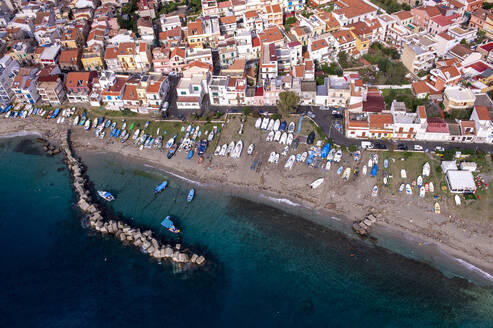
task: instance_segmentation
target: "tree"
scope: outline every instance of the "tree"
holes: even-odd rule
[[[467,45],[467,42],[465,38],[463,38],[460,42],[460,44],[465,45]]]
[[[295,93],[291,91],[282,91],[279,95],[279,99],[277,103],[277,108],[280,114],[284,116],[286,116],[292,113],[296,112],[300,99],[298,95]]]
[[[338,53],[338,61],[340,65],[344,68],[347,67],[348,63],[348,59],[347,54],[343,51],[342,51]]]

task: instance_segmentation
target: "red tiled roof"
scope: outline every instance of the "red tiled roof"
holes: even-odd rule
[[[434,117],[432,118],[427,118],[427,127],[426,132],[435,133],[449,133],[449,130],[448,125],[443,119]]]
[[[478,72],[481,73],[490,67],[484,63],[485,62],[480,61],[466,67],[471,68],[472,68]]]
[[[368,94],[367,96],[367,100],[363,102],[363,111],[366,112],[380,112],[384,110],[385,106],[384,97],[380,95],[372,94]]]
[[[479,120],[489,121],[491,120],[488,110],[489,109],[485,106],[476,106],[475,109]]]
[[[491,52],[489,51],[493,50],[493,42],[488,42],[490,43],[485,44],[479,47],[482,49],[488,52]]]

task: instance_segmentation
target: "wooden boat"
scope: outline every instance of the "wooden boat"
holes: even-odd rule
[[[376,197],[378,194],[378,187],[376,184],[372,189],[372,197]]]
[[[440,214],[440,206],[438,202],[435,202],[434,206],[434,210],[435,214]]]
[[[399,188],[399,192],[403,192],[405,188],[405,184],[403,183],[402,183]]]
[[[300,159],[300,162],[305,162],[307,158],[308,154],[307,152],[303,152]]]
[[[266,130],[268,126],[269,122],[269,118],[265,117],[264,117],[262,121],[261,128],[261,129]]]
[[[423,184],[423,181],[422,176],[418,176],[416,183],[419,189]]]
[[[427,161],[423,166],[422,171],[422,176],[429,176],[430,174],[430,169],[431,171],[430,165]]]
[[[324,178],[320,178],[316,180],[311,183],[310,186],[311,189],[315,189],[319,187],[324,181]]]
[[[275,158],[276,153],[273,151],[272,153],[271,151],[268,161],[268,163],[273,163]]]

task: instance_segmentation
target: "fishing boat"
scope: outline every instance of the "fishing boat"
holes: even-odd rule
[[[173,233],[177,234],[181,231],[175,227],[173,222],[172,221],[170,216],[167,216],[161,223],[162,227],[163,226],[169,231]]]
[[[429,190],[432,194],[434,191],[434,186],[433,182],[429,182]]]
[[[173,145],[176,137],[176,135],[172,138],[171,138],[168,140],[166,145],[165,148],[168,149]]]
[[[291,145],[293,141],[293,139],[294,137],[292,133],[288,133],[288,135],[286,143],[287,145]]]
[[[191,159],[192,158],[194,154],[194,150],[193,149],[189,151],[187,155],[187,159]]]
[[[254,146],[255,148],[254,144],[250,144],[247,150],[247,154],[249,155],[253,155],[252,154],[254,150]]]
[[[134,140],[135,140],[139,137],[140,131],[140,129],[138,129],[133,133],[132,138]]]
[[[462,205],[461,204],[461,199],[459,195],[455,195],[454,200],[455,200],[455,204],[458,206]]]
[[[270,118],[264,117],[262,121],[261,128],[262,130],[266,130],[269,124],[269,119]]]
[[[228,147],[227,144],[225,144],[221,147],[220,156],[224,156],[226,155],[227,147]]]
[[[373,154],[372,157],[373,162],[374,164],[378,163],[378,155],[377,154]]]
[[[56,123],[59,124],[60,124],[62,116],[59,116]]]
[[[378,194],[378,187],[376,184],[372,189],[372,197],[376,197]]]
[[[278,130],[279,131],[276,131],[274,135],[274,139],[273,140],[277,142],[280,140],[282,133],[282,132]]]
[[[76,116],[73,123],[74,126],[78,125],[80,119],[79,116]]]
[[[375,177],[376,176],[378,172],[378,168],[377,164],[373,164],[370,174],[371,177]]]
[[[132,122],[129,128],[129,131],[132,131],[135,125],[135,124],[136,123]]]
[[[243,143],[240,139],[236,145],[233,152],[233,156],[231,157],[238,159],[242,156],[241,155],[243,147]]]
[[[434,213],[436,214],[440,214],[440,206],[438,202],[435,202],[434,207]]]
[[[109,128],[110,127],[112,123],[111,120],[107,120],[105,124],[105,128]]]
[[[98,119],[96,118],[95,117],[92,124],[93,128],[97,128],[98,124]]]
[[[365,175],[367,174],[367,167],[368,166],[364,165],[362,170],[362,174]]]
[[[273,151],[272,153],[271,151],[268,161],[268,163],[273,163],[275,158],[276,153]]]
[[[90,130],[91,125],[91,121],[89,120],[88,119],[84,125],[84,129],[87,131]]]
[[[388,181],[388,179],[385,175],[383,178],[383,184],[386,185],[387,185]]]
[[[402,183],[399,188],[399,190],[398,188],[399,192],[403,192],[405,188],[405,184],[403,183]]]
[[[334,157],[335,157],[336,149],[334,148],[332,148],[329,152],[326,159],[329,161],[333,161]]]
[[[292,122],[288,125],[288,132],[290,133],[294,133],[295,129],[295,124],[296,123]]]
[[[324,181],[324,178],[320,178],[316,180],[311,183],[310,186],[311,189],[315,189],[319,187]]]
[[[193,199],[195,194],[195,190],[193,188],[191,189],[190,189],[188,194],[187,197],[187,202],[191,202]]]
[[[274,119],[270,119],[267,129],[267,130],[271,131],[274,130],[274,126],[275,122]]]
[[[401,178],[405,179],[407,178],[407,174],[405,169],[401,169],[400,173],[401,177]]]
[[[125,120],[122,120],[122,130],[126,129],[127,124]],[[158,127],[157,134],[159,134],[159,129]]]
[[[287,156],[287,154],[289,150],[289,146],[285,146],[281,154],[283,156]]]
[[[278,164],[280,156],[280,154],[278,153],[276,153],[274,159],[274,164]]]
[[[211,131],[208,136],[207,140],[210,142],[213,140],[214,136],[214,132],[212,131]]]
[[[419,197],[424,198],[425,196],[426,191],[425,190],[424,186],[421,186],[419,189]]]
[[[285,120],[281,122],[280,127],[279,126],[280,131],[285,131],[287,126],[287,122]]]
[[[200,164],[198,165],[202,164],[202,163],[204,159],[205,158],[201,155],[199,155],[198,158],[197,164]]]
[[[175,143],[170,149],[168,152],[167,157],[169,159],[171,159],[175,153],[177,148],[177,146]]]
[[[283,132],[281,137],[279,141],[280,144],[286,144],[287,138],[287,133],[285,132]]]
[[[418,176],[418,177],[416,181],[417,187],[420,188],[423,184],[423,180],[422,176]]]
[[[422,176],[425,176],[426,177],[430,175],[430,172],[431,168],[429,162],[427,162],[423,165],[422,172]]]
[[[165,189],[166,189],[168,182],[169,181],[163,181],[163,182],[154,188],[154,194],[157,194],[161,192]]]
[[[294,163],[296,159],[295,155],[291,155],[287,161],[284,167],[289,170],[291,170]]]
[[[300,142],[299,138],[294,138],[294,139],[291,144],[291,149],[295,150],[295,148],[296,150],[299,144],[299,140]]]
[[[267,136],[266,138],[266,142],[272,142],[274,138],[275,134],[275,132],[274,131],[270,131]]]
[[[221,147],[222,146],[218,145],[215,150],[213,154],[215,155],[213,156],[219,156],[221,148]]]
[[[349,167],[345,169],[343,174],[342,176],[343,180],[348,180],[350,176],[351,170]]]
[[[303,152],[300,159],[300,162],[305,162],[307,158],[308,154],[307,152]]]
[[[335,154],[334,157],[334,161],[338,163],[342,158],[342,150],[340,149],[338,149]]]
[[[429,192],[429,184],[427,183],[425,183],[424,186],[426,192]]]
[[[336,174],[339,175],[343,172],[344,167],[343,169],[343,166],[341,166],[337,169]]]
[[[387,158],[385,158],[383,162],[383,166],[384,168],[388,168],[389,162]]]
[[[111,128],[114,129],[116,128],[117,124],[118,123],[114,122],[111,124]]]
[[[144,126],[144,130],[148,128],[150,123],[151,122],[147,121],[146,122]]]
[[[323,148],[320,155],[321,158],[325,159],[328,155],[330,151],[331,147],[330,143],[327,143]]]
[[[98,195],[104,199],[109,202],[115,200],[115,198],[110,192],[106,191],[97,191]]]
[[[412,193],[412,189],[410,184],[406,184],[405,189],[406,189],[406,193],[409,195],[413,194]]]
[[[228,146],[226,153],[226,155],[233,156],[233,152],[235,147],[235,143],[236,142],[232,141],[231,142]]]
[[[373,162],[371,158],[368,160],[368,168],[371,168],[373,166]]]
[[[274,123],[273,129],[274,131],[278,131],[280,126],[281,121],[278,119],[276,119]]]
[[[262,119],[260,117],[258,118],[257,119],[255,124],[255,128],[259,129],[260,128],[262,123]]]
[[[104,139],[105,135],[106,135],[106,132],[104,131],[102,131],[99,137],[100,139]]]
[[[353,156],[354,161],[356,161],[356,162],[360,160],[361,158],[361,153],[360,151],[356,151],[354,154],[354,158]]]

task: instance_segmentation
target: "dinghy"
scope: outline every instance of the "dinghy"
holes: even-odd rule
[[[274,128],[275,121],[272,119],[270,119],[267,129],[267,130],[272,131]]]
[[[345,169],[343,174],[342,176],[343,180],[348,180],[350,176],[351,171],[349,167]]]
[[[376,184],[372,189],[372,197],[376,197],[378,194],[378,187]]]
[[[429,185],[429,190],[432,194],[434,191],[434,186],[433,182],[430,182]]]
[[[287,145],[291,145],[293,141],[293,135],[294,134],[290,133],[289,132],[286,143]]]
[[[330,151],[331,146],[330,143],[327,143],[322,150],[320,156],[321,158],[325,159],[328,155]]]
[[[193,199],[194,197],[195,191],[192,187],[192,189],[190,189],[188,194],[187,197],[187,202],[191,202]]]
[[[286,144],[287,138],[287,133],[285,132],[283,133],[282,134],[282,135],[279,142],[281,143],[279,144]]]
[[[399,188],[399,192],[403,192],[405,188],[405,184],[401,184]]]
[[[74,120],[73,125],[76,126],[78,125],[80,119],[79,116],[76,116]]]
[[[266,130],[268,126],[269,122],[269,118],[265,117],[264,117],[262,121],[261,128],[262,130]]]
[[[164,190],[165,190],[168,184],[168,181],[163,181],[163,182],[154,188],[154,194],[156,194],[160,193]]]
[[[407,174],[405,169],[401,169],[400,173],[401,177],[401,178],[405,179],[407,178]]]
[[[214,152],[214,156],[219,156],[221,150],[221,146],[219,145],[218,145],[215,150]]]
[[[365,175],[367,174],[367,167],[368,166],[364,165],[362,170],[362,174]]]
[[[435,214],[440,214],[440,206],[438,202],[435,202],[434,206],[434,210]]]
[[[410,184],[406,184],[405,190],[406,188],[406,194],[411,195],[412,195],[412,189]]]
[[[384,159],[383,166],[384,168],[388,168],[389,163],[388,159]]]
[[[418,188],[419,188],[423,185],[423,181],[422,176],[418,176],[416,183]]]
[[[281,131],[285,131],[287,126],[287,122],[286,121],[282,121],[279,128]]]
[[[273,140],[277,142],[279,142],[280,138],[281,138],[282,132],[278,130],[278,131],[275,132],[274,138]]]
[[[97,191],[99,196],[106,200],[106,201],[110,202],[114,200],[115,200],[115,198],[110,192],[106,191]]]
[[[250,144],[247,150],[247,154],[250,155],[253,153],[254,149],[254,144]]]
[[[255,128],[259,129],[260,128],[262,123],[262,119],[260,117],[258,118],[257,119],[255,124]]]
[[[426,192],[429,192],[429,184],[427,183],[425,183],[424,186]]]
[[[305,162],[307,158],[308,154],[307,152],[303,152],[300,159],[300,162]]]
[[[369,168],[373,166],[373,162],[371,158],[368,160],[368,166]]]
[[[325,170],[328,170],[326,171],[330,170],[331,166],[331,162],[329,161],[328,160],[325,166]]]
[[[296,158],[295,159],[295,155],[291,155],[287,161],[284,167],[289,170],[291,170],[292,167],[294,163]]]
[[[295,129],[295,123],[293,122],[291,122],[288,127],[288,132],[290,133],[294,133]]]
[[[327,160],[330,161],[332,161],[333,160],[335,156],[336,150],[335,148],[332,148],[329,152],[327,156]]]
[[[425,196],[425,191],[426,193],[425,188],[424,186],[421,186],[419,190],[419,196],[422,198],[426,197]]]
[[[338,163],[342,158],[342,150],[340,149],[338,150],[337,151],[334,156],[334,161]]]
[[[462,205],[461,204],[461,199],[459,195],[455,195],[454,200],[455,198],[455,204],[458,206]]]
[[[320,178],[316,180],[311,183],[310,186],[311,189],[315,189],[319,187],[324,181],[324,178]]]
[[[273,129],[274,131],[278,131],[279,130],[280,124],[281,123],[279,119],[276,119],[274,125]]]
[[[430,175],[430,165],[427,161],[423,166],[422,171],[422,176],[425,176],[426,177]]]
[[[268,163],[273,163],[275,158],[276,153],[273,151],[272,153],[271,151],[268,161]]]

